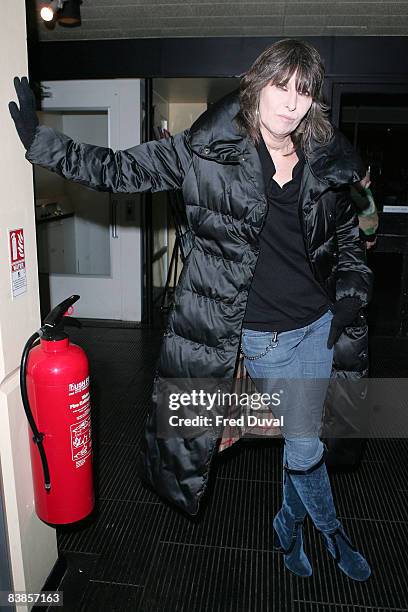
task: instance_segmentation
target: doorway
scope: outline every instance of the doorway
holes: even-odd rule
[[[371,182],[370,189],[373,195],[379,215],[379,223],[377,244],[368,254],[368,262],[374,274],[374,294],[368,308],[368,319],[371,332],[376,335],[407,335],[408,331],[408,194],[408,164],[405,152],[405,144],[408,133],[408,87],[405,83],[338,83],[333,86],[333,116],[334,122],[353,144],[370,171]]]
[[[175,286],[183,265],[183,247],[188,241],[188,225],[183,213],[183,203],[180,191],[152,194],[152,241],[153,245],[151,278],[153,279],[153,320],[161,323],[163,311],[171,305]],[[153,130],[152,137],[156,139],[179,133],[191,127],[195,120],[213,104],[239,86],[239,79],[234,77],[229,78],[204,77],[200,78],[156,78],[152,80]]]
[[[35,166],[36,220],[42,315],[71,294],[79,294],[81,298],[75,308],[75,315],[84,318],[141,321],[141,266],[140,194],[113,194],[92,190],[82,185],[66,180],[56,174]],[[141,107],[139,79],[121,80],[103,81],[55,81],[41,83],[45,94],[42,104],[41,122],[69,136],[75,141],[118,150],[140,144]]]

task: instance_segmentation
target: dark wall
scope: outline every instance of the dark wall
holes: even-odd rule
[[[116,39],[108,40],[57,42],[41,42],[29,41],[30,74],[34,80],[62,80],[71,79],[157,77],[225,77],[238,76],[245,72],[260,52],[281,37],[241,37],[223,38]],[[383,78],[398,82],[408,82],[408,37],[303,37],[317,47],[324,59],[327,78],[331,80]]]

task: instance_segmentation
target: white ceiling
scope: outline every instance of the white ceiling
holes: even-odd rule
[[[287,36],[354,36],[408,35],[408,1],[390,0],[360,2],[359,0],[335,1],[287,0],[283,2],[247,0],[84,0],[81,7],[82,25],[76,28],[65,28],[58,25],[49,30],[39,16],[39,8],[47,1],[35,0],[38,11],[38,32],[40,41],[166,37]]]

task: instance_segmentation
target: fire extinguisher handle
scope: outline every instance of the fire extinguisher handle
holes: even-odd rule
[[[74,294],[60,303],[48,314],[44,320],[44,325],[53,327],[57,325],[61,322],[64,315],[67,311],[76,301],[80,299],[80,296]]]

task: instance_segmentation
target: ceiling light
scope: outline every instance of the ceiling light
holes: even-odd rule
[[[82,4],[82,0],[53,0],[41,8],[40,14],[42,19],[46,22],[50,23],[54,20],[64,27],[75,27],[81,25],[80,5]]]
[[[53,20],[55,15],[55,14],[62,4],[63,3],[58,0],[53,0],[53,1],[49,3],[49,4],[42,7],[40,13],[41,17],[44,21],[49,22]]]

